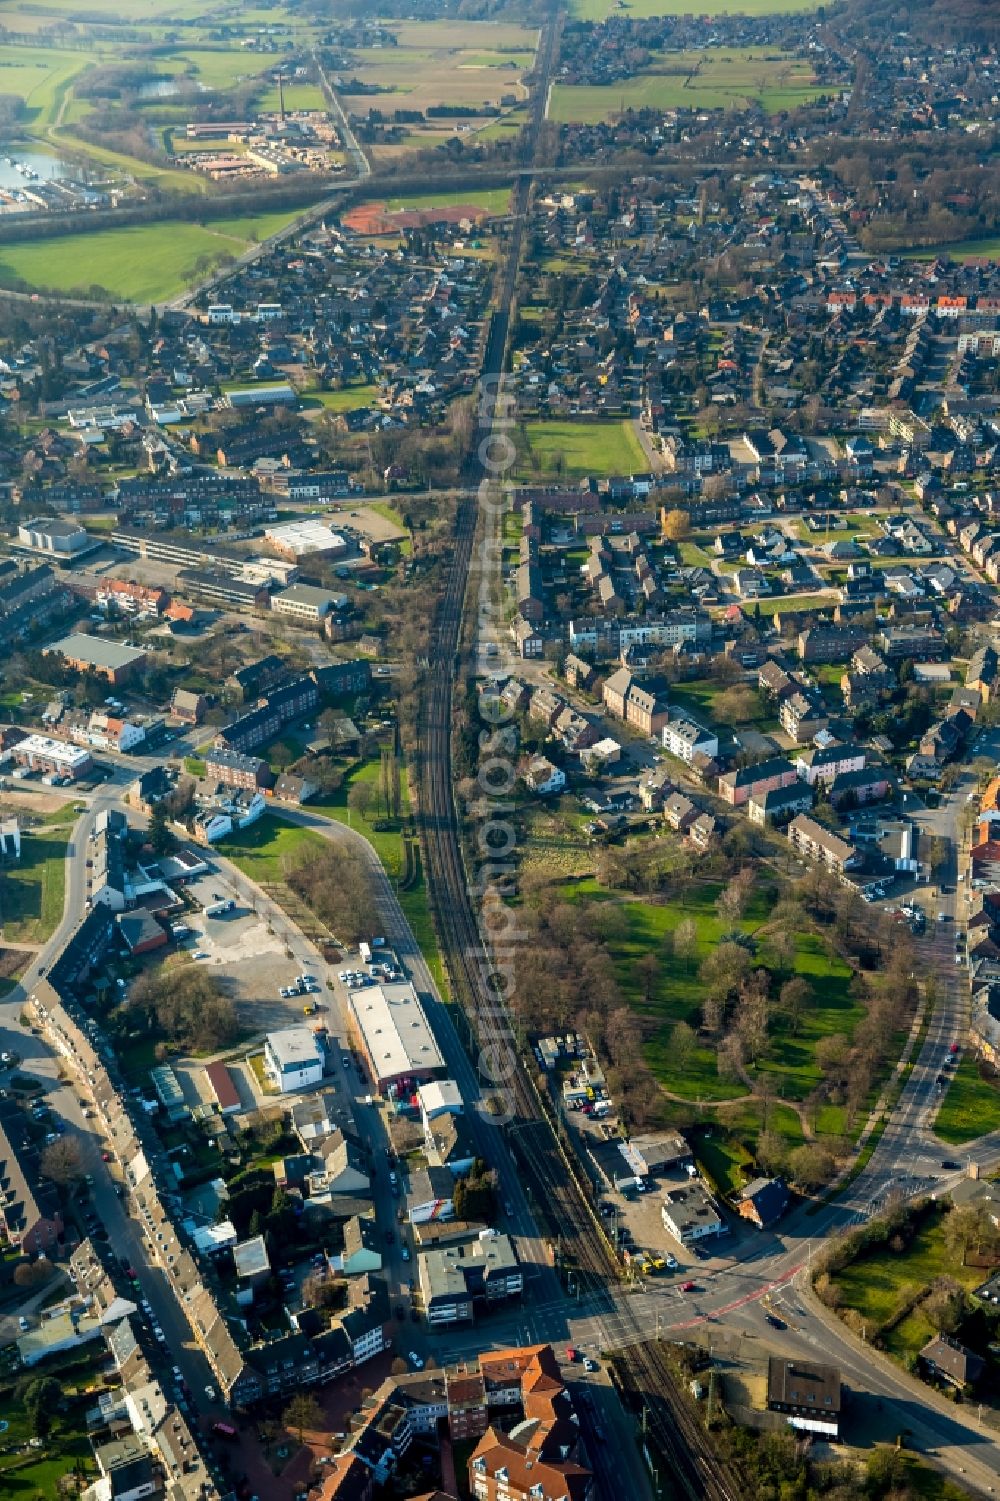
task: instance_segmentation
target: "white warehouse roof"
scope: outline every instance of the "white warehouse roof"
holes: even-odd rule
[[[349,992],[349,1004],[362,1035],[369,1058],[380,1079],[401,1078],[414,1071],[444,1068],[444,1062],[432,1033],[425,1013],[413,986],[408,981],[395,984],[374,985]]]

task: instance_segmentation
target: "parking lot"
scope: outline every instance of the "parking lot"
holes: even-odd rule
[[[236,1006],[241,1026],[257,1033],[302,1022],[306,1005],[315,1006],[320,1013],[326,1010],[331,997],[324,987],[325,970],[304,958],[290,954],[283,939],[270,928],[267,920],[220,873],[210,872],[191,881],[185,889],[194,906],[175,920],[190,930],[179,941],[196,962],[207,966]],[[316,987],[302,994],[282,996],[281,991],[293,987],[297,977],[304,973],[315,977]],[[207,908],[232,900],[235,906],[229,911],[208,915]]]

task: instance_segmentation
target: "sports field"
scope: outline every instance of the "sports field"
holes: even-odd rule
[[[947,256],[956,261],[966,261],[978,259],[985,259],[1000,261],[1000,237],[995,237],[955,242],[909,252],[902,252],[905,259],[932,260],[939,256]]]
[[[601,21],[612,15],[634,19],[689,14],[693,12],[690,0],[570,0],[569,8],[572,15],[578,18],[591,21]],[[757,16],[815,10],[821,0],[704,0],[697,7],[697,14],[703,16],[734,14]]]
[[[755,100],[769,113],[796,108],[821,92],[810,64],[804,59],[770,49],[717,49],[687,52],[659,52],[648,70],[638,77],[608,85],[555,85],[551,92],[548,117],[558,123],[597,123],[630,109],[713,108],[740,108]]]
[[[0,245],[0,284],[11,286],[19,281],[35,289],[87,296],[95,287],[119,299],[141,303],[165,301],[173,297],[228,256],[237,257],[256,240],[266,238],[296,216],[285,213],[215,221],[205,226],[176,220],[104,231]]]
[[[502,215],[508,212],[510,203],[510,190],[506,188],[465,190],[426,194],[411,195],[388,199],[383,202],[385,210],[392,213],[408,210],[421,210],[447,207],[451,204],[460,204],[483,209],[492,214]]]

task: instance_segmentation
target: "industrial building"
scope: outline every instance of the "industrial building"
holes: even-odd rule
[[[119,684],[144,663],[147,655],[144,650],[83,633],[75,633],[46,648],[44,654],[60,655],[68,666],[80,672],[92,672],[104,678],[112,685]]]
[[[429,1079],[444,1068],[444,1062],[415,989],[408,981],[392,984],[375,985],[349,991],[348,998],[354,1030],[378,1090],[383,1092]]]
[[[76,522],[55,518],[35,518],[18,526],[18,539],[21,545],[34,551],[52,554],[60,559],[69,560],[95,547],[94,539]]]
[[[344,556],[349,551],[345,538],[331,529],[329,525],[318,519],[301,519],[267,527],[264,534],[266,541],[282,555],[293,560],[309,555],[322,555],[328,559]]]

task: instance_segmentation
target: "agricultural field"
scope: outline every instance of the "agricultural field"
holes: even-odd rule
[[[649,69],[638,77],[609,85],[555,85],[551,93],[548,115],[555,123],[598,123],[630,109],[709,108],[739,108],[754,100],[770,113],[796,108],[821,92],[808,60],[767,50],[714,48],[703,51],[659,53]]]
[[[652,17],[690,14],[692,9],[688,0],[570,0],[570,13],[577,18],[589,21],[601,21],[614,14],[622,14],[631,19],[644,19]],[[699,5],[697,14],[705,16],[736,14],[740,15],[759,16],[816,10],[821,0],[706,0],[705,4]]]
[[[440,106],[476,111],[489,104],[500,106],[502,96],[523,102],[528,93],[521,76],[533,66],[538,32],[516,26],[479,23],[410,22],[399,26],[397,47],[361,49],[354,53],[350,76],[385,91],[376,95],[343,93],[344,107],[362,113],[373,107],[389,115],[394,109],[419,110]],[[455,133],[457,118],[439,122],[448,133]]]
[[[97,288],[101,293],[139,303],[162,302],[178,295],[198,277],[230,257],[236,257],[295,217],[292,213],[213,221],[205,225],[173,221],[0,245],[0,284],[9,286],[20,283],[35,289],[88,296]]]
[[[55,118],[62,92],[69,80],[95,60],[89,52],[40,48],[0,46],[0,94],[17,96],[25,100],[25,122],[35,128],[51,123]]]
[[[534,477],[561,477],[567,479],[578,479],[590,474],[600,476],[633,472],[646,468],[645,454],[633,424],[626,420],[590,420],[577,422],[543,421],[527,423],[523,436],[519,434],[520,451],[517,470],[518,478],[529,480]]]
[[[285,108],[290,111],[322,111],[327,109],[326,100],[320,86],[306,82],[285,83],[283,91]],[[279,108],[279,91],[277,85],[270,85],[258,98],[258,108],[265,112],[277,112]]]

